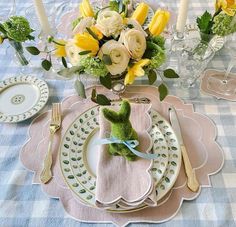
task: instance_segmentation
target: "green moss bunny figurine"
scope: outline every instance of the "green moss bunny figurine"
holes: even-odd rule
[[[138,136],[136,131],[133,128],[129,119],[131,111],[131,107],[129,102],[125,100],[123,102],[122,100],[121,108],[119,112],[116,112],[112,110],[105,108],[103,110],[104,117],[109,121],[111,122],[111,136],[117,138],[117,139],[126,141],[129,140],[138,140]],[[136,155],[131,152],[124,144],[117,144],[113,143],[115,144],[109,144],[109,153],[112,155],[117,155],[125,157],[126,159],[130,161],[134,161],[136,157]]]

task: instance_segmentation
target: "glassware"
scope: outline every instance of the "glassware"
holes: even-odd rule
[[[16,4],[15,0],[9,0],[7,4],[4,4],[4,7],[1,8],[0,13],[0,22],[2,22],[6,20],[11,16],[15,15],[16,13]]]
[[[197,79],[199,78],[202,72],[207,66],[209,62],[213,57],[215,53],[214,50],[210,44],[202,41],[200,38],[193,38],[189,39],[185,39],[176,44],[175,48],[175,53],[178,58],[178,73],[180,77],[176,86],[177,88],[177,95],[185,99],[193,99],[197,97],[198,93],[198,89],[195,88]]]
[[[211,75],[208,79],[208,87],[209,89],[214,91],[219,94],[226,96],[228,96],[232,95],[236,93],[236,77],[231,75],[230,74],[231,71],[236,64],[236,35],[234,34],[233,34],[226,38],[228,39],[227,40],[225,44],[225,47],[230,56],[230,60],[227,69],[225,73],[217,73],[213,75]]]

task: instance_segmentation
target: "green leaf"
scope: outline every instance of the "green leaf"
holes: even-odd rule
[[[103,61],[105,65],[112,65],[112,61],[109,55],[104,54],[102,58]]]
[[[91,53],[91,50],[85,50],[87,51],[83,51],[79,52],[79,55],[88,55],[86,54]]]
[[[154,84],[155,80],[156,82],[157,76],[157,75],[155,71],[154,70],[150,70],[148,74],[149,83],[150,85]]]
[[[119,10],[119,3],[115,0],[111,0],[109,3],[110,10],[118,12]]]
[[[96,102],[97,92],[96,94],[96,90],[95,87],[92,91],[91,98],[92,101]]]
[[[52,66],[52,63],[46,59],[44,59],[41,64],[43,68],[47,71],[49,71]]]
[[[84,67],[82,66],[73,66],[70,68],[66,68],[61,70],[57,72],[58,75],[68,78],[75,74],[76,73],[80,74],[81,73],[84,71]]]
[[[74,86],[77,93],[80,97],[85,98],[86,98],[85,89],[84,85],[81,81],[77,80],[76,79]]]
[[[168,94],[168,90],[165,84],[163,83],[159,85],[158,89],[159,93],[159,97],[160,101],[163,101]]]
[[[26,48],[26,49],[30,54],[35,55],[39,55],[40,53],[39,49],[33,46],[29,46],[27,47]]]
[[[99,40],[96,34],[88,27],[86,27],[86,29],[88,32],[94,39]]]
[[[3,25],[0,23],[0,32],[2,32],[5,36],[7,33]]]
[[[102,94],[98,94],[96,100],[96,102],[100,105],[111,105],[111,100],[106,97],[106,96]]]
[[[164,77],[169,78],[179,78],[179,75],[172,69],[166,69],[165,71],[164,69],[163,75],[164,73]]]
[[[201,32],[208,34],[210,34],[213,23],[212,20],[212,15],[207,11],[206,10],[202,16],[197,18],[197,22],[198,28],[199,28]]]
[[[134,28],[133,24],[127,24],[127,27],[130,29]]]
[[[100,81],[101,84],[108,89],[111,89],[112,85],[112,82],[111,77],[108,73],[106,76],[100,77],[102,76],[99,77]]]
[[[62,63],[65,68],[67,68],[67,63],[65,58],[63,56],[62,59]]]
[[[78,25],[82,18],[83,17],[78,17],[80,18],[76,18],[72,23],[72,30],[74,30],[74,28]]]

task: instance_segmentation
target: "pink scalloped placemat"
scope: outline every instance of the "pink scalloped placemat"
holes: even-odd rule
[[[53,176],[52,180],[46,185],[41,185],[43,191],[53,198],[59,198],[66,212],[74,218],[83,222],[107,223],[111,222],[119,226],[123,226],[133,222],[141,222],[158,223],[166,221],[172,218],[177,213],[181,206],[183,200],[194,200],[200,193],[202,188],[196,193],[189,190],[186,185],[186,176],[182,165],[176,182],[173,188],[158,202],[158,206],[154,208],[146,208],[142,210],[130,213],[121,214],[115,213],[110,213],[103,210],[89,207],[80,203],[65,183],[61,174],[58,151],[60,146],[60,141],[68,127],[75,119],[78,115],[96,104],[88,100],[83,101],[79,97],[74,95],[67,98],[62,102],[63,118],[62,126],[60,132],[56,134],[53,146],[53,164],[52,168]],[[124,94],[124,98],[145,97],[150,99],[153,107],[164,117],[168,120],[168,110],[171,105],[174,105],[178,113],[184,139],[192,165],[195,170],[200,183],[201,187],[210,187],[211,185],[209,176],[218,172],[223,167],[223,151],[215,140],[217,135],[216,128],[212,121],[204,115],[194,112],[193,104],[186,104],[178,98],[173,96],[168,96],[163,103],[159,101],[158,92],[157,88],[153,86],[129,86]],[[33,183],[40,184],[39,177],[43,158],[47,149],[49,134],[50,110],[37,117],[32,123],[28,131],[29,135],[29,139],[22,149],[20,156],[21,161],[26,168],[34,172],[34,178]],[[118,98],[108,90],[101,86],[96,86],[97,92],[105,94],[112,99]],[[89,96],[92,88],[88,88],[86,92]]]

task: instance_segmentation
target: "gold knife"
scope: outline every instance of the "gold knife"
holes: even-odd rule
[[[169,111],[170,121],[173,129],[176,134],[177,138],[179,142],[183,159],[184,166],[187,177],[187,185],[190,190],[194,192],[198,191],[199,187],[200,186],[195,173],[194,169],[193,169],[190,161],[188,155],[182,136],[181,130],[177,114],[175,109],[172,105],[169,109]]]

